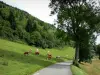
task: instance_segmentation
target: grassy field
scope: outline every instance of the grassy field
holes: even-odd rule
[[[81,67],[86,73],[87,71],[88,75],[100,75],[100,60],[93,60],[92,64],[87,63],[83,63],[82,62]]]
[[[88,75],[85,71],[73,65],[71,65],[71,68],[73,75]]]
[[[38,70],[47,66],[51,64],[53,64],[60,61],[66,60],[73,59],[74,51],[74,49],[69,47],[65,47],[61,49],[60,50],[55,48],[56,49],[44,49],[38,48],[40,52],[40,55],[38,56],[34,55],[34,51],[35,52],[37,48],[35,47],[28,46],[23,44],[16,43],[5,40],[0,39],[0,75],[30,75]],[[53,58],[50,60],[45,59],[47,58],[47,51],[50,51],[52,54]],[[30,47],[32,49],[32,53],[27,56],[23,56],[25,55],[23,54],[25,51],[29,51]],[[61,59],[57,59],[54,57],[59,56],[64,57]]]
[[[71,67],[73,75],[100,75],[100,60],[93,60],[92,64],[86,63],[82,63],[80,64],[80,68],[77,67],[72,65]]]

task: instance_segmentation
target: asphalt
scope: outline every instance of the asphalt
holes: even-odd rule
[[[63,62],[52,65],[40,70],[41,71],[38,71],[32,75],[72,75],[72,73],[70,69],[70,65],[73,63],[70,61],[68,62]]]

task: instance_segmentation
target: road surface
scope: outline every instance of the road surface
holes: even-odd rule
[[[32,75],[72,75],[72,73],[70,69],[70,64],[71,66],[72,62],[60,62],[62,63],[58,63],[47,67],[39,71],[38,71]]]

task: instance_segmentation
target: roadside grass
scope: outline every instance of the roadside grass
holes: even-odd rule
[[[71,68],[73,75],[100,75],[100,60],[94,60],[93,59],[92,64],[88,63],[83,63],[83,61],[80,65],[80,68],[79,68],[75,66],[71,65]]]
[[[73,65],[71,65],[71,68],[73,75],[89,75],[82,70],[82,69],[77,67]]]
[[[74,49],[70,47],[65,47],[61,49],[53,48],[55,49],[44,49],[38,48],[40,52],[40,54],[41,55],[37,56],[33,53],[35,52],[37,48],[35,47],[29,46],[24,44],[14,43],[16,42],[11,42],[6,40],[0,39],[0,75],[30,75],[38,70],[43,68],[49,65],[53,64],[57,62],[68,60],[69,60],[73,59],[74,53]],[[47,60],[47,52],[50,51],[51,55],[52,53],[53,58],[51,60]],[[32,53],[27,56],[23,56],[25,55],[23,54],[25,51],[29,51],[31,47],[32,51]],[[55,57],[57,56],[61,56],[61,59],[56,59]]]
[[[86,73],[87,71],[88,75],[100,75],[100,60],[94,60],[93,59],[92,64],[87,63],[83,63],[82,62],[81,67]]]

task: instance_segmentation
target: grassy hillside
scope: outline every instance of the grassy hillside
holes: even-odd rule
[[[66,47],[62,49],[58,50],[60,49],[43,49],[39,48],[40,51],[40,55],[38,56],[34,55],[35,50],[36,52],[36,47],[33,47],[22,44],[12,42],[5,40],[0,39],[0,75],[29,75],[40,69],[45,67],[51,64],[56,63],[56,62],[65,60],[69,59],[73,59],[74,51],[75,50],[69,47]],[[50,51],[52,53],[53,57],[51,60],[47,60],[46,57],[47,59],[47,51]],[[27,56],[24,56],[23,52],[24,54],[24,52],[29,50],[30,48],[32,49],[32,53]],[[63,57],[62,59],[54,59],[56,58],[54,57],[59,55]],[[67,55],[69,56],[66,56]]]

